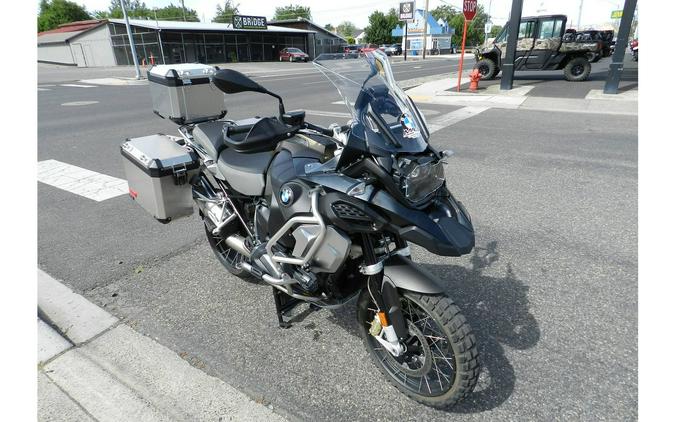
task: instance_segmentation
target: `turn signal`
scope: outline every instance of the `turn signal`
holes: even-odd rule
[[[378,312],[377,315],[380,322],[383,327],[385,327],[389,325],[386,315],[384,312]]]

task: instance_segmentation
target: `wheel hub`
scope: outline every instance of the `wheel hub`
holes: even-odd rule
[[[410,321],[407,321],[410,336],[404,343],[406,347],[406,352],[398,357],[392,357],[396,363],[396,366],[404,373],[410,376],[420,377],[426,374],[432,368],[431,350],[428,343],[419,328]]]

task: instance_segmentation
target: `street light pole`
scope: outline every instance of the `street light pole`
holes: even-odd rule
[[[141,80],[141,74],[138,61],[135,45],[127,14],[125,4],[125,0],[121,0],[120,2],[126,27],[127,33],[129,39],[131,51],[136,73],[136,79]]]
[[[423,58],[424,60],[426,56],[427,36],[428,14],[428,4],[429,4],[428,0],[426,0],[425,3],[424,21],[423,40]]]
[[[580,0],[579,11],[577,25],[579,32],[581,29],[581,19],[583,4],[583,0]]]

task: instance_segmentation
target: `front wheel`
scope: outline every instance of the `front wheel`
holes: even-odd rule
[[[408,335],[404,342],[406,350],[401,356],[395,357],[382,346],[370,332],[371,326],[376,316],[375,306],[367,289],[363,289],[359,298],[357,313],[360,331],[373,362],[388,380],[403,393],[414,400],[426,405],[437,408],[449,408],[470,394],[476,385],[480,371],[476,341],[469,325],[457,306],[446,295],[427,295],[401,290],[401,308],[408,327]]]

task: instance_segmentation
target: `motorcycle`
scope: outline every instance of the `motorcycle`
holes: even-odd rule
[[[480,370],[476,340],[467,321],[435,276],[412,261],[410,242],[441,256],[462,256],[474,248],[474,231],[468,211],[448,190],[443,167],[451,151],[439,151],[429,144],[430,133],[424,117],[413,101],[397,86],[386,54],[376,51],[358,55],[324,54],[316,58],[313,65],[335,86],[353,117],[346,125],[333,124],[326,128],[306,121],[304,111],[286,111],[281,97],[235,70],[216,70],[209,81],[225,94],[252,92],[270,95],[278,100],[279,116],[234,121],[221,119],[180,125],[177,145],[197,155],[189,182],[191,196],[203,221],[208,242],[220,263],[232,274],[244,280],[271,285],[279,327],[291,327],[291,311],[300,303],[308,303],[312,309],[337,308],[356,300],[358,328],[374,364],[395,387],[415,401],[437,408],[449,408],[470,394],[477,382]]]

